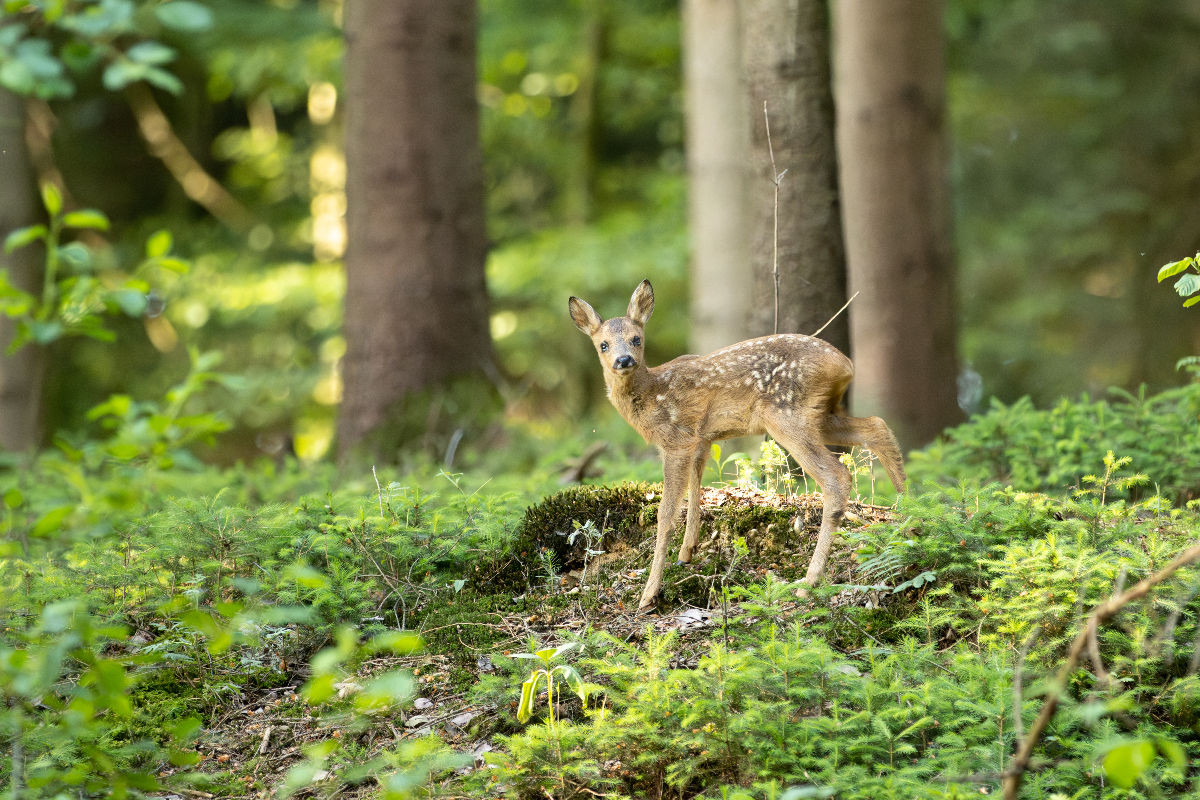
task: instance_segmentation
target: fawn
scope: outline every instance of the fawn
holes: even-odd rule
[[[844,414],[843,396],[853,376],[853,365],[844,354],[820,339],[800,334],[781,334],[743,341],[705,356],[683,355],[657,367],[647,367],[643,359],[645,326],[655,306],[652,286],[646,279],[634,290],[625,316],[603,320],[588,302],[571,296],[568,307],[575,325],[592,339],[602,364],[608,397],[623,417],[649,442],[660,449],[664,471],[664,489],[658,513],[657,538],[649,578],[639,602],[639,610],[649,610],[660,590],[670,537],[686,491],[688,501],[685,536],[679,555],[680,562],[689,562],[698,541],[702,476],[712,442],[744,435],[771,434],[822,488],[823,514],[817,545],[803,582],[813,586],[822,575],[835,532],[842,522],[851,487],[849,471],[825,445],[866,447],[881,460],[896,491],[905,491],[906,477],[898,442],[887,424],[878,417],[857,418]]]

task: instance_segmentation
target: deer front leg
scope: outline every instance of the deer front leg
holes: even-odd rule
[[[675,523],[683,493],[688,483],[689,456],[663,453],[664,473],[664,489],[658,512],[657,537],[649,578],[639,601],[639,611],[649,610],[661,589],[662,581],[670,539]]]
[[[679,561],[683,563],[690,562],[697,544],[700,530],[701,505],[702,495],[701,484],[704,470],[707,460],[708,451],[706,447],[693,456],[693,461],[689,472],[688,495],[688,507],[684,540],[679,555]]]

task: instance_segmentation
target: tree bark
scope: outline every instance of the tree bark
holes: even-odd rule
[[[961,417],[956,401],[956,314],[946,144],[945,63],[942,0],[838,0],[835,7],[839,151],[851,290],[861,292],[850,312],[856,371],[855,412],[883,415],[906,448],[924,444]]]
[[[842,306],[846,298],[846,273],[834,132],[835,117],[830,62],[830,38],[826,0],[744,0],[742,16],[742,53],[748,90],[751,137],[748,184],[751,249],[755,274],[752,327],[758,335],[776,331],[776,289],[772,266],[775,260],[775,218],[778,211],[778,332],[814,333]],[[821,337],[849,353],[849,323],[843,314],[826,328]],[[774,150],[775,172],[787,171],[780,184],[777,207],[769,149]],[[769,112],[771,148],[767,138],[764,102]]]
[[[474,0],[356,0],[347,4],[345,73],[348,234],[345,322],[344,397],[339,418],[339,448],[343,457],[361,448],[381,457],[394,457],[400,447],[418,437],[432,444],[431,436],[460,431],[486,410],[493,392],[479,385],[494,372],[484,271],[486,248],[482,165],[476,99],[476,11]]]
[[[746,165],[749,142],[749,125],[741,56],[739,0],[683,0],[683,40],[691,261],[690,299],[691,315],[690,346],[693,352],[706,353],[749,337],[753,262],[749,250]]]
[[[0,450],[17,452],[33,450],[41,441],[40,413],[43,376],[43,353],[35,345],[29,345],[12,354],[7,351],[15,333],[15,326],[10,318],[0,314]],[[24,139],[24,99],[0,88],[0,242],[10,231],[36,222],[36,210],[33,172]],[[40,263],[37,248],[26,247],[7,254],[0,250],[0,267],[7,270],[9,281],[18,288],[33,293],[39,292]]]

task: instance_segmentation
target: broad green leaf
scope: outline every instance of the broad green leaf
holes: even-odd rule
[[[32,340],[39,344],[46,344],[55,341],[61,337],[63,333],[63,327],[61,323],[55,320],[45,322],[37,320],[33,320],[28,324],[29,335]]]
[[[148,67],[125,60],[119,60],[111,63],[106,67],[102,75],[102,82],[105,88],[111,91],[118,91],[133,83],[144,78]]]
[[[35,537],[43,537],[56,532],[60,529],[64,520],[74,510],[74,506],[64,505],[51,510],[42,515],[34,525],[30,534]]]
[[[393,630],[378,634],[371,639],[369,646],[370,651],[376,653],[384,651],[388,651],[397,655],[409,655],[420,650],[423,645],[420,637],[413,633],[406,631]]]
[[[1107,777],[1120,788],[1131,788],[1154,760],[1156,750],[1152,742],[1144,740],[1130,742],[1116,747],[1106,754],[1102,762]]]
[[[522,684],[521,697],[517,714],[519,722],[526,723],[532,717],[533,703],[536,696],[536,689],[539,679],[545,674],[542,670],[538,670],[528,677]]]
[[[27,95],[32,93],[36,84],[36,80],[31,70],[23,62],[16,60],[6,60],[0,67],[0,84],[14,93],[21,95]]]
[[[134,318],[139,318],[144,315],[148,301],[145,293],[135,289],[119,289],[108,293],[108,297],[128,316]]]
[[[185,32],[196,32],[205,30],[211,27],[213,23],[213,14],[209,8],[199,3],[188,0],[176,0],[156,7],[155,14],[161,24],[172,29]]]
[[[1195,295],[1184,301],[1182,305],[1184,307],[1190,307],[1200,302],[1200,295]]]
[[[1182,297],[1187,297],[1200,292],[1200,274],[1196,273],[1190,273],[1182,275],[1174,286],[1175,291]]]
[[[146,40],[137,43],[126,51],[126,56],[132,60],[142,64],[159,66],[172,62],[176,56],[176,51],[172,48],[152,40]]]
[[[47,229],[45,225],[38,224],[31,226],[25,227],[14,230],[5,238],[4,249],[5,253],[10,253],[16,249],[27,245],[35,241],[44,239],[47,233]]]
[[[179,95],[183,93],[184,87],[182,81],[172,73],[157,67],[147,66],[143,78],[149,83],[174,95]]]
[[[44,207],[52,217],[57,216],[62,210],[62,195],[58,188],[52,183],[47,182],[41,185],[41,193]]]
[[[105,416],[126,417],[132,408],[132,399],[129,395],[117,394],[109,397],[108,400],[91,408],[87,413],[87,419],[94,420]]]
[[[76,272],[89,272],[92,266],[92,254],[86,245],[80,242],[71,242],[57,248],[60,260]]]
[[[1173,740],[1162,738],[1157,738],[1155,743],[1160,754],[1169,761],[1178,769],[1182,770],[1186,767],[1187,761],[1186,753],[1181,745],[1177,742]]]
[[[63,218],[63,223],[66,227],[101,230],[108,230],[110,224],[108,219],[102,212],[92,209],[85,209],[66,213]]]
[[[331,673],[317,675],[310,680],[300,689],[300,695],[311,705],[320,705],[330,699],[335,693],[334,685],[337,678]]]
[[[25,498],[18,488],[10,488],[3,496],[3,503],[9,508],[16,508],[23,504]]]
[[[1194,258],[1190,257],[1169,263],[1160,268],[1157,275],[1157,281],[1161,282],[1166,279],[1185,271],[1195,263]]]
[[[155,232],[148,237],[145,248],[146,257],[151,259],[160,258],[166,255],[170,252],[173,243],[171,231],[164,229]]]
[[[354,698],[355,705],[360,711],[381,710],[408,700],[413,695],[414,680],[411,674],[405,670],[390,670],[370,680]]]

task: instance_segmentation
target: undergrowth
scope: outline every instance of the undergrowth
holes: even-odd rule
[[[772,798],[951,798],[993,793],[1069,643],[1093,607],[1161,567],[1196,537],[1198,389],[1066,404],[1042,413],[1024,403],[996,407],[910,459],[913,484],[887,521],[844,531],[837,579],[799,603],[789,580],[807,552],[788,510],[713,510],[699,564],[669,571],[663,611],[699,604],[712,619],[701,632],[663,633],[664,624],[627,640],[602,633],[622,593],[640,590],[641,577],[610,574],[609,558],[633,558],[655,523],[658,487],[638,481],[555,490],[554,463],[512,474],[451,474],[432,467],[399,475],[367,469],[349,479],[327,468],[269,462],[215,471],[189,458],[188,445],[220,427],[214,419],[185,414],[186,398],[216,378],[199,357],[172,414],[117,401],[96,414],[108,430],[0,467],[0,687],[5,703],[0,715],[0,782],[24,796],[154,791],[172,783],[227,795],[244,786],[197,762],[193,742],[236,698],[282,686],[304,686],[297,704],[331,709],[334,730],[364,731],[398,718],[415,690],[403,672],[370,682],[365,694],[341,699],[336,690],[373,653],[412,647],[394,638],[396,630],[422,635],[426,654],[451,664],[454,688],[499,711],[474,735],[495,745],[488,769],[465,770],[440,744],[407,744],[368,753],[338,736],[308,751],[287,782],[295,790],[337,767],[338,781],[376,783],[387,796]],[[1099,629],[1093,651],[1073,675],[1021,797],[1149,798],[1195,796],[1200,694],[1197,613],[1200,572],[1189,567]],[[576,641],[570,665],[592,689],[588,707],[567,704],[546,724],[546,703],[527,697],[536,721],[523,729],[515,717],[525,665],[497,652],[512,645],[500,618],[520,618],[540,631],[542,648]],[[570,635],[554,626],[581,617],[588,624]],[[649,472],[617,457],[613,473]]]

